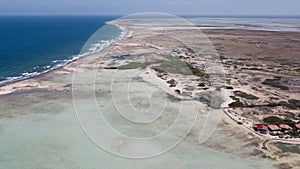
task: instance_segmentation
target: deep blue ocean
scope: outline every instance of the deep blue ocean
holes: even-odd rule
[[[98,51],[119,38],[124,30],[118,27],[110,25],[106,25],[107,21],[118,19],[120,17],[114,16],[0,16],[0,85],[10,82],[31,77],[54,69],[64,65],[84,54],[93,53]],[[210,26],[207,28],[212,29],[214,25],[219,29],[245,29],[256,30],[279,31],[293,31],[300,32],[300,17],[209,17],[185,16],[186,19],[195,24]]]
[[[105,25],[106,21],[117,19],[115,16],[0,16],[0,85],[9,82],[30,77],[59,67],[78,57],[78,55],[83,53],[82,48],[90,37],[100,28]],[[107,34],[114,34],[114,36],[104,36],[91,40],[89,45],[90,49],[85,49],[85,52],[94,52],[103,42],[111,40],[112,37],[118,37],[122,31],[122,30],[114,26],[107,27],[106,25]]]

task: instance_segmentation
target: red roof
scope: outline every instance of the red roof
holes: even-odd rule
[[[300,123],[296,124],[296,126],[299,130],[300,128]]]
[[[291,129],[293,128],[286,124],[280,124],[280,126],[279,124],[280,128],[285,129]]]
[[[268,127],[266,125],[258,124],[256,126],[257,130],[263,130],[268,131]]]
[[[275,130],[280,130],[280,128],[276,125],[268,125],[268,127],[270,130],[277,131]]]

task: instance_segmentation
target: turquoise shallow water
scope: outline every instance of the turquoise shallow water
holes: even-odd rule
[[[176,169],[182,169],[184,168],[193,169],[269,169],[274,168],[269,161],[244,159],[233,155],[212,150],[199,145],[196,146],[184,141],[174,149],[160,156],[154,158],[140,159],[138,160],[119,157],[105,151],[93,143],[85,134],[79,124],[74,111],[71,100],[57,99],[58,100],[46,101],[21,108],[14,108],[11,112],[18,112],[22,109],[24,115],[9,119],[0,119],[0,135],[0,168],[10,169],[21,168],[26,168],[30,169],[39,168],[65,168],[96,169],[113,168],[148,169],[153,168]],[[91,106],[90,101],[82,100],[87,107]]]
[[[86,134],[81,127],[77,118],[73,101],[70,93],[45,90],[31,90],[9,95],[10,98],[3,97],[3,102],[0,102],[1,107],[0,112],[10,116],[0,119],[0,168],[98,168],[166,168],[191,168],[218,169],[223,168],[238,169],[273,168],[272,162],[255,158],[251,159],[243,158],[234,153],[226,153],[209,148],[197,143],[193,138],[189,138],[170,151],[155,158],[150,158],[139,160],[124,158],[109,153],[95,144]],[[106,74],[104,71],[97,74],[99,78],[96,82],[99,92],[97,96],[97,101],[99,105],[111,121],[111,124],[120,125],[120,119],[113,116],[115,108],[111,101],[110,91],[112,86],[109,84],[112,74]],[[87,75],[91,72],[88,58],[86,62],[87,70],[80,73],[78,81],[83,83],[82,92],[78,100],[84,113],[89,114],[94,113],[95,103],[85,97],[87,92],[85,86],[93,86],[86,83]],[[139,80],[132,92],[133,96],[137,101],[141,101],[147,93],[140,95],[138,91],[144,89],[148,83]],[[68,74],[64,74],[59,77],[55,75],[51,80],[63,85],[71,83],[72,75]],[[137,131],[135,127],[125,124],[122,126],[125,131]],[[103,42],[111,37],[105,38],[108,34],[104,33],[104,36],[99,35],[100,42]],[[124,97],[124,93],[120,92],[116,92],[115,98],[120,98]],[[240,151],[246,151],[234,140],[235,144],[230,146],[237,146]],[[100,133],[103,139],[111,131],[105,131]],[[114,30],[118,31],[112,27],[106,27],[104,31],[111,32]],[[87,50],[91,49],[94,50],[101,49],[96,45],[91,48],[87,46]],[[233,143],[231,137],[225,137],[228,143]],[[88,42],[92,43],[99,41],[97,37]],[[160,100],[163,95],[155,95],[156,100]],[[149,128],[150,132],[154,133],[156,128]],[[112,143],[119,143],[120,140],[115,139]],[[216,140],[223,138],[216,134]],[[157,126],[162,126],[164,120]],[[117,83],[124,83],[122,79]],[[122,57],[114,57],[117,59],[122,59]],[[127,73],[120,77],[126,77]],[[117,89],[122,90],[118,85]],[[105,123],[99,123],[101,126]],[[198,121],[202,122],[203,118]]]

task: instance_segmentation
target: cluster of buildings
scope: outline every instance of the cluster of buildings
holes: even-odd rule
[[[255,130],[260,132],[263,133],[272,132],[270,133],[278,134],[287,133],[293,130],[293,127],[290,126],[286,124],[275,125],[273,124],[268,125],[260,124],[256,124],[254,127]],[[299,133],[300,131],[300,123],[297,123],[295,126],[298,131]]]

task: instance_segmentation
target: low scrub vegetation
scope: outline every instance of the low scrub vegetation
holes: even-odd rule
[[[276,77],[273,79],[267,79],[263,82],[262,83],[262,84],[267,85],[269,86],[278,88],[282,90],[289,90],[289,88],[287,86],[281,85],[281,77]]]
[[[259,99],[259,98],[251,94],[248,94],[244,92],[240,91],[234,91],[234,94],[237,96],[247,99],[251,100],[255,100]]]

